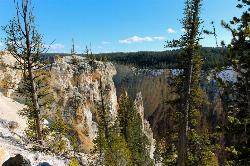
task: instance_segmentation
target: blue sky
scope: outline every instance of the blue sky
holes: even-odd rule
[[[36,19],[36,24],[40,33],[44,35],[44,42],[47,44],[56,40],[52,46],[50,52],[70,52],[72,38],[74,38],[77,52],[82,53],[87,45],[91,43],[93,52],[100,53],[98,52],[136,51],[140,51],[144,50],[155,51],[165,50],[164,45],[165,41],[177,38],[182,34],[180,21],[177,21],[183,17],[184,0],[32,0],[35,7],[34,12]],[[240,14],[236,6],[237,0],[203,0],[202,17],[204,21],[204,25],[207,29],[211,28],[210,22],[214,20],[216,27],[219,40],[224,40],[228,43],[230,40],[230,34],[219,25],[222,19],[226,21],[230,20],[234,16]],[[15,15],[13,0],[0,0],[0,26],[6,25],[11,18]],[[208,37],[201,42],[203,46],[215,46],[215,42],[212,37]],[[4,33],[1,29],[0,34],[0,38],[4,37]],[[0,42],[0,51],[5,47]]]

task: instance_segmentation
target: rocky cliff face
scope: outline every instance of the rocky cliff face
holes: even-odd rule
[[[142,69],[138,69],[128,66],[119,64],[115,65],[117,71],[117,75],[115,75],[114,80],[117,90],[117,95],[121,94],[124,89],[128,92],[128,95],[135,99],[138,99],[137,93],[141,91],[141,99],[144,106],[144,113],[142,116],[150,122],[150,125],[148,124],[153,131],[155,138],[165,136],[167,132],[171,130],[173,126],[173,114],[176,109],[166,102],[172,100],[176,97],[172,93],[173,89],[169,84],[169,80],[170,70],[158,70]]]
[[[96,121],[101,99],[100,90],[101,88],[109,92],[105,97],[105,104],[109,106],[110,110],[110,114],[115,118],[117,109],[117,103],[116,90],[112,78],[116,73],[114,66],[110,63],[106,63],[95,61],[90,61],[84,58],[74,56],[72,57],[57,58],[51,69],[52,82],[51,81],[54,94],[56,101],[55,108],[60,106],[63,111],[64,116],[67,122],[72,125],[74,129],[77,133],[79,137],[81,145],[81,149],[85,152],[89,152],[93,147],[93,140],[96,136],[97,126]],[[102,87],[100,87],[100,83],[102,83]]]
[[[16,59],[6,52],[0,52],[0,90],[5,96],[15,98],[14,93],[13,93],[18,86],[18,84],[20,81],[22,77],[22,75],[20,71],[12,69],[15,67]]]
[[[174,89],[170,85],[170,70],[137,69],[133,67],[124,65],[116,64],[117,75],[115,75],[114,80],[117,90],[118,96],[125,89],[130,97],[136,98],[137,93],[141,92],[145,110],[144,117],[149,121],[155,137],[165,137],[169,131],[173,130],[174,114],[176,112],[176,108],[167,101],[173,101],[176,97],[172,92]],[[211,128],[215,128],[215,124],[224,117],[222,109],[221,102],[218,95],[218,88],[214,80],[204,78],[202,85],[202,87],[206,93],[208,98],[208,105],[204,106],[203,115],[203,121],[204,125],[210,126]],[[177,74],[176,72],[172,74]]]
[[[153,136],[153,131],[152,131],[149,123],[144,117],[144,109],[143,98],[141,92],[140,92],[138,93],[137,93],[135,101],[135,106],[139,113],[141,117],[142,121],[142,125],[144,133],[147,137],[148,138],[150,143],[151,143],[150,152],[150,156],[153,160],[155,148],[155,144],[156,142]]]
[[[89,60],[83,57],[75,56],[68,56],[64,57],[56,57],[51,65],[45,69],[49,72],[51,77],[50,81],[50,85],[54,98],[54,102],[52,103],[50,112],[47,111],[49,123],[55,113],[59,108],[62,112],[65,120],[72,128],[76,133],[80,144],[79,148],[84,152],[89,153],[94,146],[93,141],[96,136],[97,130],[97,123],[98,118],[97,114],[100,109],[101,97],[101,90],[105,91],[104,100],[105,104],[109,109],[112,118],[115,119],[116,117],[118,107],[116,91],[116,88],[113,81],[113,76],[116,75],[116,70],[113,64],[108,62],[95,61]],[[135,102],[136,105],[142,117],[144,126],[143,126],[145,133],[149,138],[152,143],[152,156],[153,154],[153,135],[148,122],[144,118],[144,110],[142,96],[139,95]],[[11,96],[16,93],[12,93],[17,87],[22,77],[21,72],[12,69],[8,67],[8,71],[13,78],[10,83],[16,86],[10,91],[7,92]],[[3,63],[9,62],[10,55],[4,54],[5,58],[8,57],[7,59],[3,59]],[[5,74],[3,77],[0,77],[0,82],[6,80]],[[13,58],[13,62],[9,66],[14,65],[15,61]],[[0,70],[0,73],[5,73]],[[18,77],[16,77],[17,73],[18,72]]]
[[[138,92],[141,92],[143,99],[145,113],[144,117],[147,119],[156,111],[160,109],[171,109],[170,105],[166,104],[166,101],[171,100],[172,100],[176,97],[170,93],[173,89],[169,85],[169,77],[170,71],[168,70],[159,70],[141,69],[137,69],[129,66],[123,65],[116,65],[117,75],[115,75],[114,80],[115,84],[117,88],[117,92],[118,96],[121,94],[124,89],[128,92],[129,96],[130,96],[135,99]]]

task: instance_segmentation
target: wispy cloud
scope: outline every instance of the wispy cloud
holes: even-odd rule
[[[177,32],[172,28],[168,28],[167,31],[169,34],[173,34]]]
[[[56,44],[49,45],[45,44],[44,46],[47,48],[49,48],[49,51],[54,52],[63,52],[63,49],[66,47],[64,45],[59,43],[54,43]]]
[[[155,37],[152,38],[155,40],[165,40],[165,37],[159,36]]]
[[[119,43],[126,44],[136,43],[147,42],[152,42],[158,40],[158,41],[160,40],[164,40],[165,38],[160,36],[152,37],[147,36],[145,37],[134,36],[123,40],[119,40]]]
[[[104,45],[111,44],[111,42],[106,41],[102,41],[101,44]]]

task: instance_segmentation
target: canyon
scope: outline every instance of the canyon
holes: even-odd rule
[[[104,98],[105,105],[109,108],[108,110],[113,120],[116,118],[118,108],[117,93],[117,89],[112,78],[117,74],[115,66],[109,62],[105,62],[90,60],[84,57],[74,56],[67,56],[63,57],[57,56],[59,57],[54,57],[53,62],[44,69],[50,73],[49,86],[53,93],[53,101],[49,112],[42,112],[43,115],[46,115],[46,121],[50,124],[58,109],[62,110],[63,117],[65,121],[77,134],[77,137],[79,141],[79,148],[81,152],[89,153],[93,150],[94,146],[93,140],[95,139],[97,132],[98,111],[100,111],[101,97],[101,90],[105,93]],[[15,66],[15,61],[11,55],[6,53],[1,55],[1,63],[4,64],[0,70],[1,74],[0,80],[1,84],[1,91],[5,96],[22,103],[23,99],[19,97],[16,91],[22,79],[21,71],[14,70],[12,66]],[[148,113],[144,112],[144,101],[138,90],[136,93],[137,98],[134,98],[136,107],[140,114],[143,121],[143,129],[151,144],[151,156],[153,159],[154,143],[153,134],[149,124],[145,118]]]

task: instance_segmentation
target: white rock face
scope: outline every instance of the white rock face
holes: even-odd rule
[[[136,110],[137,109],[140,115],[143,122],[142,121],[143,131],[144,133],[147,137],[149,141],[151,146],[150,149],[150,158],[153,159],[154,157],[155,145],[156,141],[153,137],[153,133],[150,127],[150,125],[148,121],[144,118],[144,113],[143,100],[141,92],[137,93],[135,101]]]
[[[8,53],[9,52],[3,52],[5,53],[0,53],[0,62],[1,66],[0,67],[0,90],[5,96],[10,97],[18,86],[18,84],[20,81],[22,77],[22,75],[20,71],[15,70],[12,68],[10,67],[14,67],[16,62],[15,58]],[[4,89],[2,86],[5,81],[6,83],[6,80],[9,84],[9,86],[8,88],[4,87]],[[14,97],[13,95],[12,97]]]
[[[55,94],[58,96],[63,92],[63,96],[64,100],[63,107],[65,111],[65,118],[73,125],[75,130],[77,131],[82,144],[82,147],[85,152],[89,152],[93,146],[92,142],[96,135],[97,129],[96,120],[98,119],[97,114],[100,109],[101,96],[101,88],[104,94],[104,99],[105,105],[110,111],[110,113],[114,119],[116,118],[118,105],[115,86],[113,81],[113,77],[116,73],[115,67],[110,63],[106,63],[98,61],[91,61],[84,58],[75,56],[71,57],[65,57],[59,60],[57,60],[51,71],[53,79],[53,83],[52,87],[59,88],[59,93]],[[151,144],[151,159],[153,156],[155,141],[153,138],[153,133],[151,129],[148,121],[144,119],[144,112],[143,101],[141,93],[138,93],[137,97],[135,101],[136,106],[142,118],[143,122],[143,129]],[[79,99],[80,103],[76,111],[69,102],[72,95],[76,95]],[[99,87],[102,83],[102,88]],[[72,64],[73,60],[75,62]]]
[[[95,138],[97,131],[97,115],[100,108],[101,97],[100,92],[102,88],[104,95],[104,101],[109,110],[112,117],[116,118],[117,104],[116,90],[112,78],[116,73],[114,66],[110,63],[106,63],[98,61],[92,61],[82,57],[74,56],[69,56],[63,57],[56,58],[54,64],[48,68],[51,74],[51,86],[56,100],[52,105],[52,109],[49,114],[53,115],[54,111],[60,106],[65,119],[73,128],[77,132],[81,145],[82,150],[85,152],[89,152],[93,147],[93,139]],[[5,96],[15,98],[14,91],[17,88],[22,76],[21,72],[10,67],[15,66],[16,61],[12,56],[5,52],[6,53],[1,53],[1,63],[3,64],[0,70],[0,82],[7,81],[15,86],[11,90],[9,89],[0,88],[4,94],[0,96],[2,98]],[[0,100],[0,113],[1,117],[13,117],[9,120],[17,121],[21,118],[15,116],[9,110],[13,107],[23,108],[24,106],[16,102],[10,103],[8,98],[4,98],[5,100]],[[24,118],[20,123],[23,131],[26,126]],[[102,87],[100,87],[100,82],[102,83]],[[74,105],[77,104],[77,107]]]
[[[67,122],[72,125],[74,129],[78,134],[81,144],[81,148],[83,151],[88,153],[93,147],[93,140],[96,136],[97,130],[97,125],[96,123],[98,118],[97,115],[100,109],[101,97],[101,88],[104,95],[104,100],[105,104],[109,109],[111,115],[115,118],[117,109],[117,103],[116,90],[112,78],[116,73],[114,66],[110,63],[106,63],[98,61],[94,61],[88,60],[82,57],[76,56],[68,56],[66,57],[56,59],[51,69],[51,74],[52,78],[51,85],[53,89],[57,102],[54,106],[61,106],[61,109]],[[77,105],[75,108],[75,103]]]

